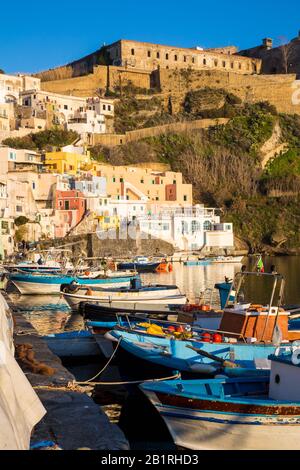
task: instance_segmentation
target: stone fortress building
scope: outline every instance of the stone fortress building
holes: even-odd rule
[[[120,40],[106,47],[106,51],[112,65],[145,70],[150,71],[155,70],[160,67],[168,69],[181,69],[190,67],[196,70],[208,70],[212,69],[217,70],[229,71],[242,74],[249,74],[260,73],[261,65],[261,60],[253,58],[249,58],[237,55],[237,48],[233,46],[223,48],[209,49],[204,49],[199,47],[189,48],[184,48],[127,40]]]
[[[120,90],[129,83],[141,92],[152,89],[161,94],[167,106],[171,96],[174,112],[179,108],[187,91],[208,87],[224,89],[240,98],[243,102],[250,103],[267,101],[276,107],[279,112],[294,114],[300,114],[300,103],[294,100],[295,88],[300,87],[300,81],[296,79],[300,74],[300,35],[284,46],[274,47],[271,39],[264,39],[262,46],[239,52],[235,46],[207,49],[199,47],[185,48],[123,39],[102,47],[95,52],[66,65],[42,72],[36,75],[41,79],[43,90],[51,92],[82,97],[87,96],[104,96],[105,92]]]

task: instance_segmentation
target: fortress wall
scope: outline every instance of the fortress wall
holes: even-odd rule
[[[172,95],[173,105],[177,102],[177,107],[179,107],[185,93],[190,90],[208,87],[213,88],[222,88],[234,94],[239,97],[245,102],[253,103],[261,101],[268,101],[275,106],[279,112],[294,114],[295,113],[300,114],[300,104],[297,105],[293,104],[292,98],[295,91],[295,85],[296,75],[291,74],[287,75],[256,75],[252,76],[246,75],[237,75],[233,73],[219,72],[192,71],[188,74],[184,74],[169,70],[161,69],[159,73],[160,86],[163,93]]]
[[[50,81],[42,82],[41,85],[42,90],[58,93],[83,97],[94,96],[99,89],[106,90],[106,88],[114,89],[115,87],[124,86],[130,81],[136,87],[148,89],[151,87],[150,82],[151,74],[148,72],[136,70],[129,70],[124,67],[108,66],[95,66],[92,73],[84,76],[60,79]]]
[[[96,145],[98,144],[110,147],[123,144],[166,133],[177,132],[187,132],[190,130],[201,129],[205,129],[212,126],[225,124],[230,120],[226,118],[221,118],[217,119],[204,119],[192,121],[181,122],[169,124],[147,128],[129,131],[124,134],[94,134],[92,145]]]

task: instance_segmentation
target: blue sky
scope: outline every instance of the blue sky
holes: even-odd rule
[[[31,0],[27,2],[16,0],[12,4],[8,2],[1,3],[0,54],[0,67],[8,73],[23,72],[34,72],[67,63],[99,48],[104,43],[108,44],[120,38],[138,40],[186,47],[191,46],[214,47],[235,44],[241,49],[254,46],[261,43],[261,38],[269,36],[275,39],[281,36],[292,38],[297,36],[300,25],[300,7],[299,0],[260,0],[244,1],[240,0],[216,1],[187,0],[183,1],[171,0],[116,0],[112,1],[92,0],[53,0],[49,2]]]

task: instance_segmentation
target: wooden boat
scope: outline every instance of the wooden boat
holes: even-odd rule
[[[120,306],[112,307],[108,305],[94,304],[87,302],[82,302],[79,306],[79,313],[83,315],[84,320],[95,321],[101,322],[102,329],[105,327],[110,329],[119,324],[120,317],[129,317],[129,320],[143,317],[154,321],[164,319],[177,324],[185,324],[189,323],[200,328],[216,329],[219,325],[221,318],[221,313],[213,310],[202,311],[186,309],[190,305],[176,305],[146,304],[138,303],[134,305],[134,308],[129,308],[123,303],[119,302]]]
[[[136,256],[132,261],[126,262],[122,262],[118,263],[117,268],[119,270],[135,270],[140,273],[155,272],[159,266],[161,262],[160,260],[156,261],[150,261],[148,257]]]
[[[300,367],[292,360],[295,353],[285,353],[278,356],[271,356],[271,370],[270,377],[235,378],[218,378],[210,380],[177,380],[142,384],[140,387],[164,420],[176,444],[187,449],[200,450],[300,450]]]
[[[36,294],[40,295],[55,294],[60,294],[60,288],[62,284],[69,284],[72,282],[79,285],[92,286],[100,286],[104,289],[109,289],[115,287],[119,287],[129,285],[130,281],[135,277],[121,274],[117,277],[108,275],[95,277],[82,276],[54,275],[29,274],[21,273],[9,273],[8,278],[17,288],[21,294]]]
[[[112,345],[110,341],[106,339],[103,335],[97,334],[88,330],[83,330],[81,331],[73,331],[54,334],[47,335],[43,337],[51,351],[56,355],[61,358],[90,357],[102,355],[106,357],[110,357],[113,351]]]
[[[111,336],[116,339],[122,338],[121,346],[133,355],[164,366],[183,371],[203,373],[215,373],[219,371],[221,363],[229,359],[241,368],[250,370],[259,369],[269,369],[270,364],[267,358],[272,354],[280,343],[289,344],[290,339],[295,340],[295,335],[289,331],[288,326],[289,312],[273,304],[275,289],[279,284],[278,301],[282,298],[284,282],[283,277],[277,274],[248,273],[244,272],[236,275],[235,284],[238,288],[232,287],[235,291],[234,302],[230,304],[230,295],[222,316],[220,326],[217,331],[201,330],[187,325],[186,331],[191,333],[188,338],[184,331],[183,339],[164,330],[154,334],[150,329],[142,329],[137,327],[127,328],[116,327],[111,332]],[[267,306],[243,303],[238,301],[245,278],[249,276],[272,281],[273,285],[270,299]],[[232,373],[239,375],[241,371],[232,369]]]
[[[62,286],[62,292],[64,297],[72,309],[78,309],[80,302],[84,302],[105,304],[114,307],[114,302],[121,303],[131,308],[140,303],[145,304],[171,305],[185,304],[187,300],[185,295],[181,294],[177,286],[163,285],[156,285],[142,286],[137,284],[133,286],[132,282],[130,288],[120,288],[100,290],[100,289],[94,290],[81,286],[77,287],[76,291],[71,292],[68,286]]]

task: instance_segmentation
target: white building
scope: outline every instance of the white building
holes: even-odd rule
[[[5,175],[9,171],[17,169],[24,169],[33,168],[39,170],[42,168],[43,164],[41,160],[41,154],[32,150],[20,149],[15,149],[8,147],[0,147],[0,174]]]
[[[105,117],[113,117],[114,111],[113,100],[108,99],[79,97],[59,94],[46,91],[32,89],[21,93],[21,104],[25,107],[30,107],[36,113],[47,112],[48,116],[52,116],[52,124],[64,125],[66,129],[77,131],[83,138],[86,134],[101,133],[106,133],[106,128]]]
[[[153,237],[164,240],[172,244],[176,249],[185,251],[194,250],[199,250],[205,248],[233,248],[234,244],[233,231],[233,227],[231,223],[220,223],[220,218],[216,213],[216,209],[205,208],[204,206],[198,205],[190,208],[162,208],[160,213],[154,213],[149,211],[148,215],[139,217],[138,221],[141,232],[148,234]]]
[[[87,110],[82,112],[80,111],[75,111],[73,115],[68,118],[66,126],[67,129],[75,131],[82,136],[88,133],[106,133],[105,116],[101,114],[97,114],[96,111],[91,110]]]
[[[40,90],[40,79],[34,77],[22,75],[14,75],[0,74],[0,103],[12,103],[21,104],[20,98],[21,92],[31,89]]]

